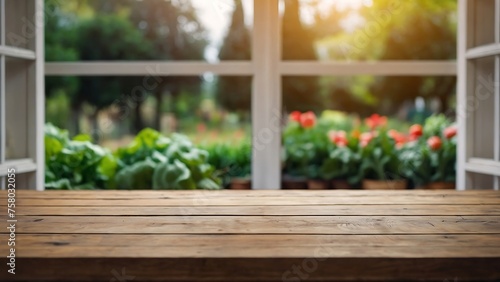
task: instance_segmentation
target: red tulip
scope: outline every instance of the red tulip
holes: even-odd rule
[[[289,118],[291,121],[300,122],[301,112],[297,111],[292,111],[294,112],[290,113]]]
[[[448,139],[450,139],[454,137],[455,135],[456,137],[457,132],[457,128],[453,126],[451,126],[447,128],[444,131],[444,136]]]
[[[330,131],[328,135],[329,135],[329,137],[332,142],[333,143],[340,147],[344,147],[348,145],[347,133],[344,131]]]
[[[316,122],[316,117],[314,113],[310,111],[302,114],[301,113],[300,119],[300,123],[303,128],[311,128],[315,126]]]
[[[423,129],[422,125],[418,124],[414,124],[416,125],[412,125],[409,130],[410,135],[414,137],[414,138],[417,137],[416,139],[421,136],[423,135]]]
[[[434,137],[430,137],[427,141],[428,146],[433,150],[435,151],[439,150],[442,146],[442,139],[437,136],[432,136]]]
[[[385,126],[387,123],[387,117],[378,115],[379,114],[373,114],[373,115],[366,119],[365,122],[368,127],[372,130],[378,127]]]
[[[407,137],[403,134],[395,130],[390,130],[388,133],[389,136],[393,139],[394,139],[395,143],[396,143],[397,147],[402,147],[407,141]]]
[[[361,147],[366,147],[371,141],[374,137],[375,137],[373,133],[369,132],[365,132],[360,135],[360,143]]]

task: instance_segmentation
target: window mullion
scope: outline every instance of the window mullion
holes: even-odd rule
[[[281,179],[281,167],[280,163],[281,147],[281,78],[279,72],[280,32],[278,0],[254,0],[254,22],[252,50],[254,81],[254,86],[252,92],[252,132],[253,136],[252,169],[252,189],[280,189]]]

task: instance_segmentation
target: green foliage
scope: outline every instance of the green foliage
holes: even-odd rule
[[[208,163],[215,167],[217,173],[223,180],[224,187],[230,183],[231,178],[246,178],[251,176],[251,164],[252,148],[250,140],[245,140],[245,141],[235,144],[214,143],[205,147],[209,154]]]
[[[362,175],[358,172],[361,162],[361,158],[357,150],[353,150],[348,147],[336,147],[330,151],[330,153],[323,163],[320,170],[320,175],[322,179],[332,180],[333,179],[345,179],[352,185],[360,183],[362,179],[361,177]]]
[[[362,163],[360,168],[363,178],[378,180],[395,180],[402,179],[403,177],[400,172],[400,168],[399,149],[396,148],[394,140],[391,138],[386,130],[380,130],[370,143],[366,146],[361,148],[360,155],[361,153]]]
[[[208,152],[195,147],[185,136],[177,135],[168,138],[151,129],[146,129],[139,133],[129,146],[117,150],[114,155],[107,150],[91,143],[91,137],[84,135],[79,135],[70,141],[68,131],[59,129],[48,123],[45,128],[46,182],[46,189],[220,189],[220,179],[214,175],[214,167],[208,163]]]
[[[425,123],[423,128],[424,136],[428,138],[432,136],[441,136],[444,129],[449,126],[451,125],[451,123],[447,118],[445,115],[441,114],[437,115],[434,115],[426,119]]]
[[[170,138],[164,136],[152,129],[143,129],[136,137],[129,146],[119,149],[116,153],[119,165],[119,171],[115,177],[116,188],[121,189],[214,189],[220,188],[220,181],[214,174],[214,167],[208,163],[208,152],[195,147],[187,137],[181,135],[175,134]]]
[[[47,124],[45,128],[45,143],[46,149],[45,156],[46,160],[45,179],[46,182],[45,187],[48,189],[86,189],[105,188],[108,181],[114,176],[114,172],[116,168],[116,161],[110,152],[88,141],[84,141],[70,140],[68,132],[57,128],[51,124]]]
[[[283,139],[285,166],[285,172],[293,176],[302,176],[314,179],[320,178],[320,169],[326,156],[328,156],[330,144],[327,137],[327,131],[323,130],[321,126],[317,126],[313,128],[303,128],[298,122],[291,122],[287,127],[283,133]]]
[[[444,134],[445,129],[453,126],[449,120],[443,115],[436,115],[428,118],[424,125],[424,133],[422,137],[416,141],[408,144],[403,150],[400,157],[401,161],[401,169],[405,177],[411,180],[415,186],[420,187],[433,182],[454,182],[456,178],[456,157],[457,143],[456,136],[449,138]],[[439,137],[442,143],[441,147],[434,150],[427,144],[427,140],[431,137]]]

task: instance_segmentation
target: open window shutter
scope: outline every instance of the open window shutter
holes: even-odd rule
[[[500,0],[460,0],[459,4],[458,53],[458,75],[459,79],[457,116],[460,128],[458,150],[458,179],[457,188],[462,189],[499,189],[500,185]]]
[[[43,141],[44,111],[44,17],[43,0],[0,0],[0,28],[1,37],[0,48],[0,172],[1,188],[6,189],[7,174],[9,170],[15,169],[16,173],[15,181],[16,188],[44,190],[44,146]]]

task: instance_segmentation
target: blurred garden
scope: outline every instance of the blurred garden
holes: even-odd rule
[[[243,76],[217,76],[210,73],[195,77],[156,76],[153,63],[151,77],[81,76],[46,76],[46,188],[51,189],[215,189],[223,188],[246,189],[250,187],[252,143],[252,78]],[[454,181],[456,156],[455,101],[456,78],[449,76],[383,76],[295,77],[282,77],[283,92],[282,135],[282,161],[283,189],[372,188],[368,180],[380,180],[384,189],[427,188],[437,183],[448,184]],[[251,59],[253,0],[225,0],[219,5],[202,0],[106,0],[45,0],[48,13],[45,32],[46,62],[109,61],[242,61]],[[321,61],[445,60],[456,60],[456,0],[423,0],[401,1],[377,0],[361,1],[283,0],[281,4],[282,24],[282,59],[286,61],[316,60]],[[375,31],[366,28],[375,20],[383,28]],[[399,12],[385,17],[384,11],[397,8]]]

